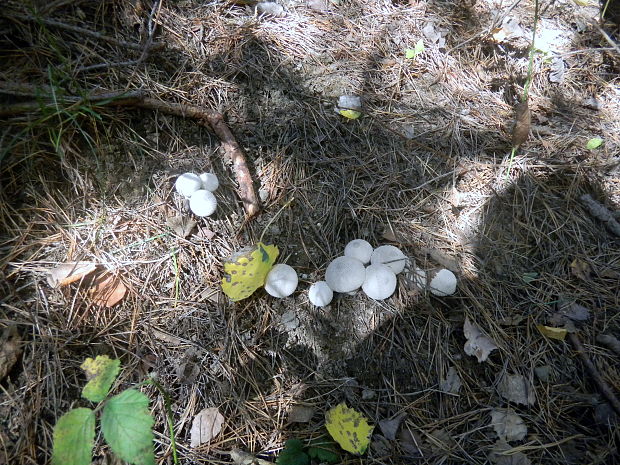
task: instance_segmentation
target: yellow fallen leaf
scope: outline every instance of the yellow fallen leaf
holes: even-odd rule
[[[263,286],[267,275],[272,268],[275,261],[279,253],[277,246],[264,244],[259,242],[256,246],[247,251],[240,252],[234,255],[224,265],[225,276],[222,280],[222,290],[231,300],[236,301],[244,299],[248,297],[257,289]]]
[[[341,109],[343,110],[339,110],[339,114],[349,119],[356,119],[360,117],[361,116],[361,112],[355,110],[345,109]]]
[[[362,455],[367,449],[374,426],[368,424],[366,418],[359,412],[354,409],[348,408],[344,402],[329,410],[326,414],[326,427],[329,433],[332,437],[344,450],[357,455]]]
[[[537,325],[538,330],[540,331],[542,335],[549,338],[564,341],[568,330],[561,328],[551,327],[543,325]]]

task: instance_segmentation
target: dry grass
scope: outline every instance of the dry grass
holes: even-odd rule
[[[568,343],[542,338],[535,325],[546,324],[560,298],[576,300],[593,314],[577,333],[604,379],[620,395],[617,356],[594,341],[601,332],[620,336],[620,250],[617,240],[578,204],[579,195],[589,193],[613,209],[620,205],[619,161],[620,105],[617,73],[619,58],[589,21],[596,9],[551,2],[542,19],[558,25],[568,42],[559,48],[568,68],[562,85],[548,82],[549,62],[537,54],[531,91],[532,133],[507,174],[512,107],[522,90],[527,70],[527,43],[495,44],[489,34],[509,13],[529,28],[534,6],[522,1],[496,15],[488,2],[342,2],[321,13],[291,1],[283,19],[257,18],[240,6],[222,2],[102,2],[58,0],[43,5],[9,2],[0,15],[0,92],[2,106],[53,95],[84,95],[96,90],[142,89],[162,98],[221,110],[249,159],[264,202],[264,215],[246,225],[230,165],[219,155],[217,138],[189,121],[159,114],[84,105],[2,117],[0,181],[0,328],[15,323],[24,342],[22,359],[0,384],[0,464],[47,463],[51,453],[51,432],[56,419],[71,406],[81,405],[82,359],[102,353],[121,358],[124,368],[118,390],[155,375],[172,396],[173,419],[181,463],[230,463],[228,452],[236,446],[273,460],[287,437],[307,439],[323,434],[323,412],[342,400],[364,412],[374,424],[401,412],[419,450],[414,453],[397,440],[373,446],[362,460],[347,455],[342,463],[486,464],[497,437],[490,426],[490,411],[507,405],[496,389],[500,374],[519,373],[533,382],[537,402],[530,408],[511,404],[528,426],[529,436],[513,445],[537,464],[620,464],[618,429],[599,424],[594,410],[604,402]],[[311,307],[303,291],[350,240],[359,236],[377,244],[396,241],[419,267],[449,266],[460,275],[458,294],[443,300],[411,289],[402,278],[396,296],[374,303],[361,295],[340,297],[325,311]],[[300,293],[275,301],[261,292],[237,304],[227,302],[219,290],[222,261],[233,252],[256,241],[279,209],[294,199],[265,231],[265,240],[281,247],[280,261],[293,265],[301,276]],[[170,217],[188,212],[171,188],[177,174],[187,171],[214,171],[220,178],[219,211],[184,239],[165,225]],[[51,290],[44,273],[58,263],[86,259],[120,275],[130,292],[122,304],[111,309],[98,307],[79,284]],[[221,436],[197,449],[189,448],[189,429],[195,413],[215,405],[227,419]],[[469,316],[500,346],[487,361],[480,364],[463,353],[463,322]],[[159,463],[172,463],[162,395],[145,387],[152,402]],[[358,94],[364,98],[364,118],[344,122],[332,107],[340,94]],[[413,47],[430,21],[446,34],[443,48],[425,38],[426,51],[414,60],[405,60],[404,49]],[[310,423],[290,423],[286,412],[299,402],[317,409]],[[439,385],[453,366],[464,383],[458,395],[442,392]],[[35,11],[45,18],[99,32],[88,37],[37,19]],[[585,151],[585,142],[594,135],[606,140],[601,150]],[[94,463],[110,463],[109,451],[98,443]],[[281,317],[294,310],[297,328],[284,327]],[[575,259],[590,268],[584,276],[570,270]],[[549,365],[549,381],[537,379],[534,369]],[[587,107],[594,95],[602,105],[598,112]],[[164,45],[145,54],[143,46],[150,42]],[[525,273],[537,273],[531,283],[523,280]]]

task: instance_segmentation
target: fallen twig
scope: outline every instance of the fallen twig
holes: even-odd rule
[[[17,14],[13,14],[9,17],[25,21],[41,23],[47,26],[54,27],[90,37],[102,41],[123,47],[136,50],[144,50],[144,45],[137,43],[129,42],[105,35],[101,33],[77,26],[61,22],[56,20],[35,16]],[[164,43],[160,42],[158,43],[153,43],[150,47],[151,50],[160,48],[164,46]]]
[[[585,194],[580,197],[580,200],[590,215],[602,221],[607,229],[613,234],[620,237],[620,225],[613,215],[606,207],[595,200],[588,194]]]
[[[620,416],[620,402],[609,386],[602,377],[592,362],[587,355],[581,342],[575,333],[569,333],[568,338],[577,353],[603,396],[604,396],[616,412]]]
[[[260,212],[260,203],[256,194],[247,162],[242,149],[227,126],[221,113],[198,106],[164,101],[147,97],[140,91],[131,91],[129,92],[112,92],[92,95],[85,97],[65,96],[61,97],[55,102],[25,102],[8,105],[0,106],[0,116],[10,116],[43,110],[47,108],[56,108],[60,105],[66,104],[70,107],[89,103],[93,106],[131,106],[158,111],[177,116],[193,118],[200,124],[213,130],[220,140],[225,154],[231,159],[238,186],[238,192],[249,220]],[[28,90],[27,85],[24,89],[15,84],[10,88],[6,90],[0,86],[0,93],[11,93],[17,90]]]

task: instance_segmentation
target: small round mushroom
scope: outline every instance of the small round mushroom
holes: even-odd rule
[[[274,297],[279,298],[289,297],[296,289],[298,284],[298,277],[296,271],[290,266],[286,264],[276,264],[267,275],[264,287],[267,293]]]
[[[391,268],[395,274],[402,272],[407,262],[407,258],[401,250],[394,246],[390,245],[384,245],[375,249],[372,253],[370,260],[372,265],[379,264],[384,264]]]
[[[175,183],[175,187],[178,193],[187,198],[190,198],[194,193],[200,189],[202,184],[201,180],[199,176],[193,173],[184,173],[178,177]]]
[[[308,291],[308,296],[311,303],[316,306],[323,307],[329,305],[333,298],[333,291],[328,285],[325,281],[318,281],[311,285]]]
[[[366,293],[368,297],[377,300],[382,300],[391,296],[395,292],[397,282],[396,275],[388,266],[381,264],[374,265],[371,265],[366,268],[366,277],[361,289]]]
[[[191,211],[196,215],[202,217],[209,216],[215,212],[217,205],[217,201],[213,193],[209,191],[205,190],[197,190],[190,198],[189,206]]]
[[[370,243],[362,239],[354,239],[348,243],[345,247],[344,251],[344,255],[350,257],[357,259],[366,265],[370,262],[370,258],[373,251],[373,248]]]
[[[216,175],[212,173],[200,173],[199,177],[201,181],[201,189],[206,190],[213,192],[219,187],[219,181]]]
[[[452,271],[445,269],[441,269],[427,277],[430,278],[429,287],[431,293],[437,296],[446,296],[454,294],[456,292],[457,282],[457,278]]]
[[[364,281],[366,271],[364,266],[361,261],[350,257],[342,256],[333,260],[327,267],[325,275],[325,281],[332,290],[336,292],[346,293],[354,291],[361,287]]]

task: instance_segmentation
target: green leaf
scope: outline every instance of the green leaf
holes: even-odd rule
[[[106,403],[101,416],[101,428],[106,441],[114,453],[124,460],[135,465],[155,465],[153,447],[153,434],[151,430],[154,421],[148,410],[149,399],[146,395],[134,389],[128,389],[109,399]]]
[[[276,465],[307,465],[310,463],[310,459],[307,454],[303,450],[303,443],[297,439],[290,439],[286,441],[285,446],[276,461]]]
[[[534,281],[538,278],[539,274],[536,272],[525,272],[527,273],[523,273],[522,278],[523,281],[528,284]]]
[[[587,145],[586,143],[586,148],[590,150],[593,150],[599,147],[604,143],[603,139],[595,137],[588,140]]]
[[[84,387],[82,393],[83,397],[93,402],[101,402],[108,394],[110,389],[120,370],[120,360],[116,359],[112,360],[107,356],[97,356],[95,359],[87,358],[80,367],[84,370],[89,381]]]
[[[95,429],[95,414],[90,408],[76,408],[66,413],[60,417],[53,429],[53,442],[52,465],[90,465],[92,458],[92,451],[94,443]]]
[[[308,449],[308,455],[312,458],[316,459],[320,462],[324,462],[332,464],[337,464],[340,460],[340,456],[338,452],[338,448],[336,443],[328,438],[323,437],[312,440]]]
[[[408,59],[413,59],[419,55],[420,54],[424,52],[425,48],[424,43],[422,39],[421,39],[419,40],[418,40],[414,48],[412,49],[406,49],[405,53],[405,57]]]

